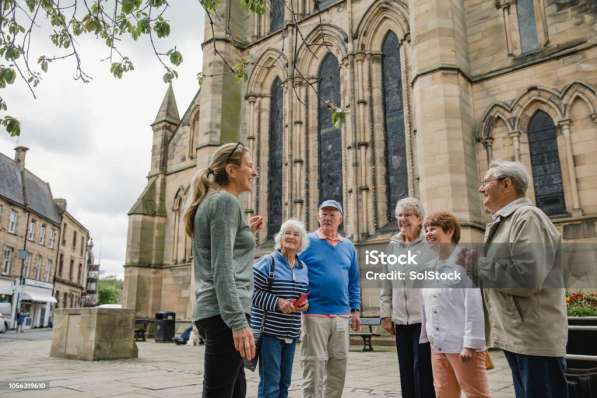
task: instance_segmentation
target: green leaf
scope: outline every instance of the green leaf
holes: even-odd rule
[[[169,57],[170,61],[173,65],[177,66],[181,64],[183,60],[182,54],[178,51],[177,50],[173,50],[169,53]]]
[[[9,84],[13,84],[15,80],[16,76],[16,72],[12,68],[8,68],[3,70],[3,79]]]
[[[26,0],[26,2],[28,9],[32,12],[33,12],[36,6],[37,1],[35,0]]]
[[[204,74],[202,72],[198,72],[200,73],[197,73],[197,81],[200,88],[205,78]]]
[[[5,126],[6,129],[10,136],[14,137],[20,135],[20,122],[16,119],[11,116],[8,115],[1,119],[1,124]]]
[[[160,16],[156,21],[154,24],[154,28],[153,28],[159,38],[163,38],[168,36],[170,33],[170,26],[168,22]]]
[[[122,9],[122,14],[126,15],[130,14],[141,6],[142,2],[142,0],[122,0],[122,6],[121,11]]]
[[[242,0],[242,4],[246,9],[259,15],[263,15],[265,12],[266,8],[266,4],[265,0]]]
[[[218,0],[200,0],[200,3],[206,12],[215,12],[217,7]]]
[[[234,66],[233,70],[234,68],[235,77],[239,80],[245,81],[248,80],[248,74],[246,69],[247,65],[246,59],[242,59]]]

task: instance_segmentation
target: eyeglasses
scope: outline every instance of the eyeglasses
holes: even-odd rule
[[[493,178],[485,179],[480,181],[480,187],[484,187],[485,186],[491,182],[496,181],[500,181],[506,178],[504,177],[499,177],[497,178]]]
[[[236,146],[234,148],[229,154],[228,156],[225,164],[227,164],[229,163],[232,156],[236,151],[239,147],[239,146],[244,148],[244,146],[241,142],[237,142]]]

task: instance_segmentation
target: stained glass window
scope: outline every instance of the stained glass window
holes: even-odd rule
[[[534,0],[517,0],[517,13],[522,52],[525,53],[533,50],[539,47],[536,23],[536,17],[534,7]]]
[[[528,135],[534,187],[535,193],[536,205],[540,208],[547,214],[552,216],[566,214],[561,172],[557,142],[556,129],[552,119],[547,113],[540,110],[533,115],[530,121],[528,129]]]
[[[385,150],[387,195],[388,207],[387,217],[389,222],[395,222],[394,207],[397,201],[408,196],[408,174],[406,152],[406,146],[403,99],[402,94],[401,68],[399,42],[397,37],[393,32],[389,32],[384,40],[382,49],[383,55],[382,61],[383,73],[383,95],[384,107],[385,141],[386,145]]]
[[[341,104],[340,93],[340,71],[337,58],[333,54],[328,53],[323,60],[319,73],[319,95],[320,97],[319,104],[319,187],[320,201],[330,199],[334,199],[342,204],[342,142],[341,129],[334,126],[331,119],[331,113],[326,103],[328,101],[338,106]]]
[[[282,223],[282,211],[283,207],[282,198],[282,181],[283,159],[283,88],[280,79],[276,78],[272,84],[271,95],[269,147],[268,182],[268,239],[273,238],[278,231]]]
[[[284,18],[284,0],[270,0],[270,18],[271,22],[270,29],[271,32],[275,31],[279,29],[283,26]]]

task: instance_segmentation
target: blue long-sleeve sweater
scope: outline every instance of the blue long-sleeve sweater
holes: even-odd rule
[[[308,235],[310,242],[308,248],[300,255],[300,259],[307,265],[309,280],[309,308],[306,314],[332,315],[341,315],[348,314],[352,310],[360,310],[360,276],[356,253],[354,246],[348,239],[343,239],[334,246],[326,240],[320,238],[315,232]]]

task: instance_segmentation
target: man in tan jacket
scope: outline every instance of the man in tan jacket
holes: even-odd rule
[[[561,236],[547,215],[525,198],[529,177],[525,168],[520,162],[506,161],[493,161],[479,189],[483,197],[483,205],[492,215],[492,220],[486,227],[484,252],[473,267],[483,291],[487,345],[502,349],[511,368],[517,398],[556,397],[568,397],[567,386],[564,374],[566,367],[565,359],[567,336],[567,320],[564,289],[559,258],[561,242]]]

